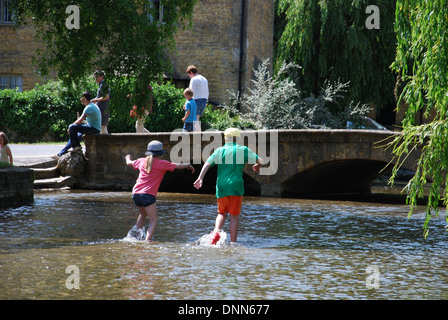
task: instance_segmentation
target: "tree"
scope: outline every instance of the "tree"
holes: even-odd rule
[[[395,76],[388,66],[394,61],[395,47],[395,37],[393,28],[395,1],[387,0],[368,1],[364,0],[276,0],[277,11],[275,33],[275,50],[276,70],[280,68],[282,62],[292,62],[302,66],[301,73],[302,79],[300,83],[301,89],[317,96],[325,81],[335,82],[350,83],[350,89],[348,93],[348,99],[365,103],[373,102],[379,107],[394,101],[393,92],[395,81]],[[379,29],[371,29],[366,26],[366,21],[371,17],[366,9],[372,4],[376,4],[380,12]]]
[[[174,48],[173,35],[180,26],[191,17],[196,0],[165,0],[161,1],[147,0],[78,0],[74,6],[72,0],[16,0],[11,2],[18,23],[32,23],[36,28],[36,38],[44,45],[37,53],[35,61],[43,76],[55,70],[58,76],[67,85],[77,81],[87,74],[98,68],[104,70],[109,78],[124,76],[137,78],[135,86],[128,89],[135,94],[147,90],[149,82],[168,69],[169,63],[166,57],[166,50]]]
[[[434,215],[438,217],[440,200],[448,208],[448,178],[447,174],[448,166],[448,122],[447,118],[448,102],[448,0],[427,1],[423,0],[398,0],[396,6],[396,18],[395,29],[397,33],[397,52],[393,68],[400,76],[405,85],[400,97],[408,105],[403,123],[403,135],[396,138],[391,142],[393,151],[398,159],[402,159],[415,148],[421,147],[422,151],[415,176],[411,179],[406,187],[408,195],[408,202],[411,206],[410,217],[417,204],[417,199],[423,196],[423,187],[426,183],[430,183],[430,192],[426,207],[426,216],[424,226],[426,237],[429,231],[429,222]],[[424,111],[424,116],[429,120],[430,111],[434,117],[430,123],[415,126],[415,117],[420,111]],[[395,174],[399,168],[400,160],[394,170]],[[393,183],[395,175],[391,179]]]

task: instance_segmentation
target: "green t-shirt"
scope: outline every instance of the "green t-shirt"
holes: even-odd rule
[[[224,146],[219,148],[208,158],[206,162],[212,165],[218,165],[217,173],[216,192],[216,197],[221,198],[227,196],[240,196],[244,194],[243,171],[246,163],[255,164],[258,159],[258,155],[248,148],[248,147],[240,145],[234,142],[227,142]]]

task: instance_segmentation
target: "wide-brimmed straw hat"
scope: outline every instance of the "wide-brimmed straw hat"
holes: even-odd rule
[[[162,155],[166,153],[166,152],[163,148],[163,143],[157,140],[154,140],[149,143],[148,142],[147,151],[145,154],[147,156],[153,155],[154,156]]]

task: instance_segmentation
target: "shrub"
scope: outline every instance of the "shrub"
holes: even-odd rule
[[[62,82],[50,81],[44,85],[38,85],[32,90],[21,92],[14,90],[0,90],[0,131],[5,131],[12,142],[33,142],[49,140],[54,141],[66,141],[68,138],[67,127],[76,120],[76,112],[81,113],[84,108],[80,102],[80,96],[83,91],[90,91],[95,97],[98,86],[91,77],[87,77],[76,86],[69,88],[63,86]],[[182,89],[177,89],[172,83],[166,84],[152,84],[153,105],[152,112],[148,115],[145,125],[150,132],[170,132],[183,126],[182,118],[184,114],[183,106],[185,102]],[[116,78],[110,82],[111,93],[109,131],[114,133],[127,132],[135,132],[135,119],[129,115],[135,101],[130,96],[135,79],[122,77],[124,78]],[[212,110],[209,106],[203,117],[203,129],[212,128],[223,130],[231,125],[242,128],[249,128],[250,124],[242,120],[239,116],[233,117],[228,110]]]
[[[251,122],[243,119],[238,115],[234,115],[230,110],[222,108],[214,109],[211,105],[207,105],[207,106],[201,119],[201,126],[202,130],[213,129],[223,131],[230,127],[238,128],[242,130],[249,129],[256,129],[256,125]]]
[[[238,114],[244,120],[252,122],[259,128],[270,129],[339,128],[346,128],[347,121],[370,112],[370,108],[366,105],[350,103],[346,103],[343,95],[349,88],[348,84],[326,82],[319,96],[315,97],[314,95],[304,98],[295,81],[286,75],[292,75],[298,66],[291,63],[282,65],[277,75],[270,75],[268,68],[269,60],[264,60],[254,72],[254,79],[248,93],[241,96],[233,95],[232,103],[224,107]],[[235,108],[238,103],[246,113],[239,113]]]
[[[183,127],[182,119],[184,115],[183,105],[185,104],[185,99],[183,95],[183,90],[177,88],[172,84],[166,84],[162,85],[158,84],[152,84],[153,94],[153,107],[152,113],[149,114],[145,123],[145,127],[152,132],[170,132],[176,129]]]
[[[0,106],[1,130],[6,131],[11,140],[18,142],[33,142],[43,140],[44,135],[54,140],[58,140],[67,139],[67,129],[69,124],[76,120],[76,112],[82,112],[82,106],[79,100],[81,93],[74,88],[65,88],[58,82],[51,81],[45,85],[38,85],[33,89],[28,91],[20,92],[16,90],[4,90],[0,91]]]

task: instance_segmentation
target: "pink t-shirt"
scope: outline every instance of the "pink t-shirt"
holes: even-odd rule
[[[139,176],[133,189],[133,194],[150,194],[156,197],[160,185],[166,172],[169,171],[174,171],[176,167],[176,164],[168,161],[155,158],[153,160],[152,168],[149,174],[145,171],[146,162],[146,158],[140,158],[135,161],[133,165],[134,169],[140,171]]]

